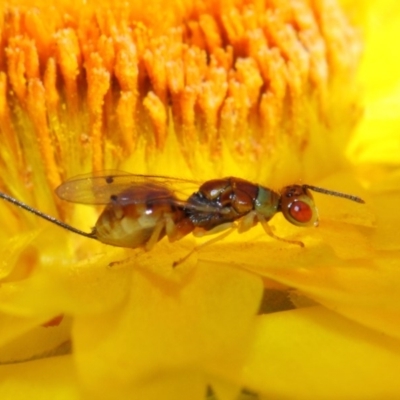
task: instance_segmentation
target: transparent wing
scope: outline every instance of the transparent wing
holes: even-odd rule
[[[76,203],[96,205],[105,205],[111,203],[122,205],[145,203],[161,201],[163,199],[174,202],[178,206],[195,209],[202,212],[221,212],[222,208],[213,204],[201,206],[191,204],[186,201],[190,195],[198,191],[200,184],[195,181],[188,180],[163,176],[145,175],[138,175],[120,171],[109,170],[77,176],[68,180],[60,185],[56,190],[57,195],[64,200]]]

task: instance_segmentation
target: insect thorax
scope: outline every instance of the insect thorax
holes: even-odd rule
[[[254,210],[260,215],[264,217],[267,221],[270,219],[278,212],[279,208],[280,195],[276,192],[265,187],[259,186],[259,190],[258,195],[254,204]]]

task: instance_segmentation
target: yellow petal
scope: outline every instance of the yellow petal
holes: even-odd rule
[[[12,283],[3,283],[0,295],[1,302],[0,309],[5,312],[23,316],[33,316],[51,313],[55,315],[62,313],[80,314],[90,312],[98,312],[110,309],[122,301],[129,289],[127,285],[127,277],[130,273],[129,269],[117,269],[107,268],[110,263],[116,260],[115,253],[101,257],[102,261],[100,264],[98,257],[83,262],[68,266],[50,263],[46,266],[45,270],[37,271],[28,279]],[[39,297],[38,293],[43,293]]]
[[[361,65],[360,78],[365,89],[365,99],[366,107],[365,114],[349,148],[348,152],[352,160],[360,164],[370,163],[377,164],[381,163],[391,165],[400,163],[399,119],[400,111],[400,78],[398,72],[400,68],[400,59],[393,50],[393,44],[400,35],[400,26],[398,20],[400,9],[400,4],[396,0],[372,1],[366,20],[364,28],[366,39],[365,55]],[[370,177],[378,172],[372,169],[368,169]]]
[[[161,279],[144,270],[140,270],[132,272],[131,291],[124,306],[99,315],[77,317],[74,330],[74,348],[79,372],[88,387],[96,394],[105,396],[113,394],[120,398],[126,398],[126,394],[156,382],[160,378],[173,372],[179,375],[186,371],[196,371],[198,365],[209,365],[209,369],[221,364],[228,367],[231,361],[236,367],[238,358],[243,356],[240,345],[247,336],[250,323],[257,310],[262,291],[262,284],[259,278],[249,273],[214,264],[199,263],[198,267],[188,273],[181,285]]]
[[[4,399],[23,400],[27,399],[44,400],[52,399],[69,400],[77,400],[82,398],[80,394],[79,388],[72,358],[71,356],[63,356],[37,360],[25,363],[20,363],[0,366],[0,397]]]
[[[244,368],[244,384],[268,398],[284,398],[300,400],[377,399],[394,399],[400,397],[400,388],[398,384],[398,373],[400,366],[400,345],[398,341],[365,328],[321,307],[310,308],[273,314],[261,317],[256,325],[256,333],[249,357]]]
[[[26,361],[38,358],[43,358],[65,353],[70,351],[70,341],[71,319],[64,316],[61,321],[55,326],[44,326],[43,324],[49,320],[53,315],[48,313],[47,320],[45,315],[35,318],[21,318],[10,316],[0,314],[0,341],[1,347],[0,360],[0,364],[14,363]]]
[[[373,236],[373,243],[378,250],[389,251],[396,251],[400,250],[400,237],[398,229],[400,222],[399,203],[400,205],[400,194],[398,190],[395,192],[386,192],[378,194],[373,197],[374,206],[378,220],[376,230]]]
[[[376,100],[384,100],[391,93],[398,90],[399,77],[398,72],[400,65],[400,60],[393,51],[393,40],[399,36],[400,32],[400,27],[398,23],[398,17],[400,10],[400,4],[395,0],[373,0],[367,9],[368,11],[367,19],[363,28],[366,35],[366,43],[365,56],[362,60],[361,67],[360,76],[367,89],[365,102],[369,105]],[[396,114],[389,109],[387,111],[392,115]],[[378,66],[384,66],[384,72]]]

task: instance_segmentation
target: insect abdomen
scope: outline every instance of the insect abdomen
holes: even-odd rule
[[[146,205],[132,205],[122,206],[111,205],[107,206],[99,218],[96,224],[95,229],[96,236],[101,242],[115,246],[133,248],[144,246],[151,236],[161,216],[153,213],[146,214]],[[160,232],[160,238],[164,236],[164,232]]]

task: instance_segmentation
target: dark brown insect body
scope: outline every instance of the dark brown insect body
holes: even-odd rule
[[[231,177],[207,181],[193,191],[195,182],[158,176],[148,176],[108,171],[108,172],[74,178],[62,184],[56,191],[62,199],[78,203],[91,204],[101,204],[106,205],[91,233],[83,232],[37,210],[5,194],[0,193],[0,197],[65,228],[74,232],[110,245],[131,248],[143,247],[147,250],[151,249],[162,237],[167,236],[171,242],[178,240],[190,233],[199,236],[236,228],[242,233],[260,222],[268,234],[276,238],[267,223],[277,212],[281,212],[289,222],[299,226],[318,225],[318,214],[309,189],[359,202],[363,202],[360,198],[307,185],[293,185],[283,188],[280,193],[242,179]],[[285,241],[303,246],[301,242]]]
[[[217,213],[199,212],[197,208],[187,210],[194,227],[200,227],[208,231],[220,225],[238,220],[256,208],[256,202],[260,191],[260,187],[249,182],[241,179],[231,177],[222,179],[208,181],[201,185],[198,191],[188,198],[188,203],[201,207],[212,205],[216,209],[221,211]],[[270,201],[276,194],[270,191]],[[274,202],[268,201],[269,205]]]
[[[282,212],[287,220],[296,225],[303,226],[318,225],[318,215],[311,194],[307,188],[299,185],[294,185],[283,188],[281,194],[264,187],[239,178],[230,177],[222,179],[208,181],[201,185],[198,192],[189,197],[188,202],[196,207],[187,210],[187,214],[194,227],[194,233],[200,235],[202,231],[215,232],[234,226],[233,222],[238,221],[239,232],[244,232],[260,222],[268,234],[275,237],[267,225],[268,221],[278,212]],[[201,207],[212,206],[217,212],[201,211]]]

